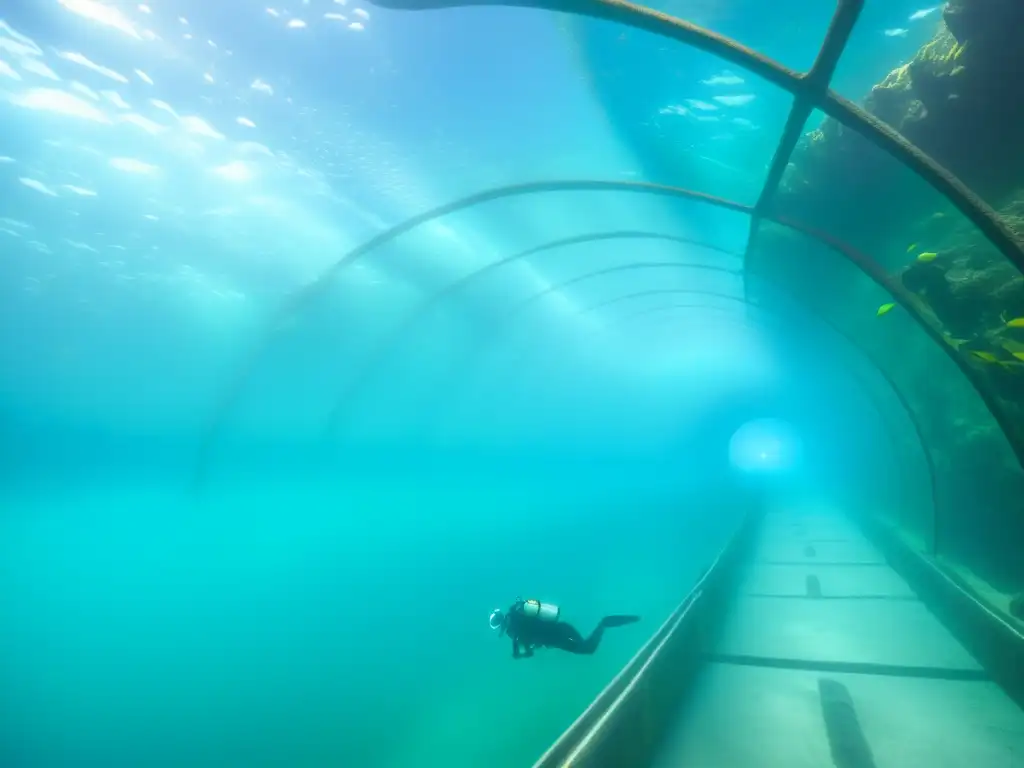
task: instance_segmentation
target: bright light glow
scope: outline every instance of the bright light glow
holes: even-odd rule
[[[773,473],[794,468],[800,459],[802,442],[791,425],[778,419],[764,418],[748,422],[739,428],[731,438],[729,446],[729,455],[732,466],[740,471],[754,473],[769,472]]]

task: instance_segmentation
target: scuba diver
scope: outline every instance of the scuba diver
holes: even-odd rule
[[[571,653],[588,655],[596,652],[605,628],[623,626],[639,621],[640,616],[624,615],[605,616],[586,639],[570,624],[559,621],[560,611],[559,607],[533,599],[525,600],[518,598],[506,612],[496,608],[490,615],[489,624],[491,629],[507,635],[512,639],[513,659],[532,657],[536,647],[557,648]]]

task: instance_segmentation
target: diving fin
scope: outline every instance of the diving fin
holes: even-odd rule
[[[614,615],[604,617],[601,621],[602,625],[607,628],[625,626],[639,621],[641,617],[633,615]]]

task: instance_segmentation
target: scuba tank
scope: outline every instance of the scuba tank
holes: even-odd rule
[[[524,615],[528,617],[537,619],[543,622],[554,622],[558,621],[560,614],[560,608],[554,604],[544,603],[535,599],[529,599],[521,602],[521,609]]]

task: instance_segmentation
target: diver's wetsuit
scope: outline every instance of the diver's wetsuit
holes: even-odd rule
[[[562,621],[546,622],[538,618],[525,615],[522,602],[518,602],[511,607],[506,615],[505,631],[512,640],[513,658],[530,657],[534,655],[534,649],[538,647],[556,648],[572,653],[589,655],[595,652],[606,628],[625,625],[638,621],[639,616],[608,616],[602,619],[592,633],[586,639],[571,625]]]

